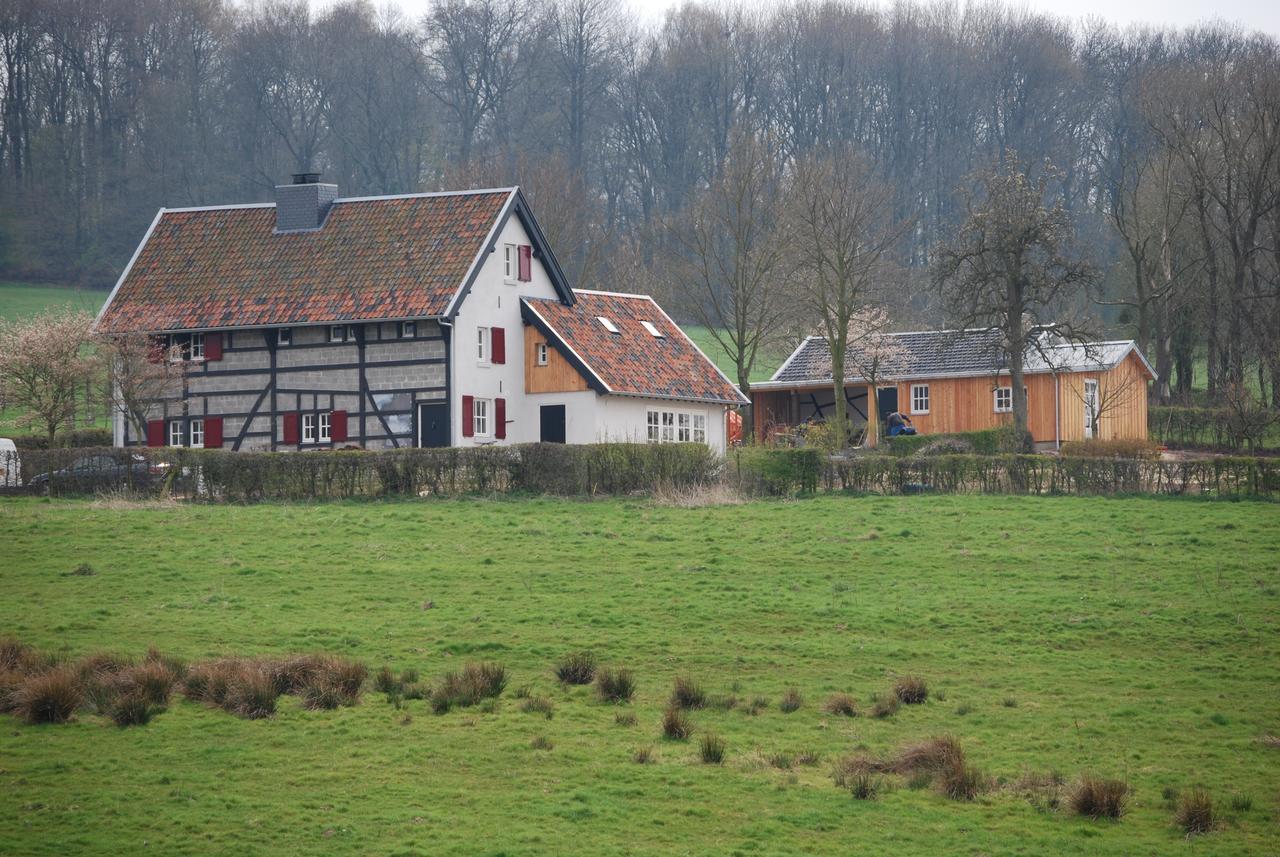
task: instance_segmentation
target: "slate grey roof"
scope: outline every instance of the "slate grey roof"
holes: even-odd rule
[[[922,331],[888,334],[900,342],[905,353],[904,364],[891,373],[894,379],[953,377],[971,377],[994,374],[1004,369],[1005,361],[999,350],[1000,333],[996,328],[960,330]],[[1129,340],[1046,346],[1043,356],[1038,350],[1028,351],[1025,372],[1106,370],[1121,361],[1136,344]],[[831,380],[830,351],[825,337],[809,336],[801,343],[767,383],[753,384],[753,388],[800,386]],[[864,380],[858,367],[863,362],[856,353],[846,356],[846,378],[850,383]],[[1138,351],[1140,358],[1150,372],[1151,367]]]

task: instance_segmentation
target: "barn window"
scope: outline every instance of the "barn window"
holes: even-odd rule
[[[910,391],[911,399],[911,414],[928,414],[930,409],[930,389],[928,384],[913,384]]]
[[[1012,397],[1012,389],[1009,385],[1002,387],[996,387],[994,390],[994,411],[997,413],[1003,413],[1012,412],[1013,408]]]
[[[692,440],[697,443],[706,443],[706,414],[692,414]]]
[[[549,357],[548,344],[545,342],[540,342],[535,345],[536,361],[536,365],[541,366],[547,366],[549,362]]]

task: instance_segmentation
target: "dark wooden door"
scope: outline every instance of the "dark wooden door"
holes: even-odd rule
[[[878,389],[877,394],[877,400],[878,416],[881,424],[884,424],[889,414],[898,410],[898,391],[897,387],[888,387]]]
[[[546,443],[566,443],[566,409],[564,405],[545,405],[540,407],[540,441]]]
[[[438,403],[419,403],[417,413],[417,446],[422,447],[447,447],[450,443],[450,435],[447,402]]]

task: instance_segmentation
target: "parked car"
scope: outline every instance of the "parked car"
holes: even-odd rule
[[[89,492],[129,487],[146,489],[159,481],[167,472],[169,465],[163,462],[153,463],[140,454],[132,453],[127,460],[120,457],[103,454],[86,456],[75,460],[68,467],[34,476],[28,486],[40,490],[48,490],[52,485],[61,489]]]
[[[19,453],[13,440],[6,438],[0,438],[0,488],[14,488],[22,486],[20,460]]]

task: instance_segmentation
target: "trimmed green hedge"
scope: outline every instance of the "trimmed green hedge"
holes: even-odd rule
[[[957,442],[961,445],[966,445],[973,454],[984,455],[991,455],[1029,451],[1030,446],[1019,442],[1016,434],[1010,425],[980,431],[936,434],[902,435],[886,439],[888,452],[892,455],[901,457],[919,454],[928,451],[928,447],[935,445],[943,445],[949,442]]]
[[[1271,430],[1277,421],[1277,413],[1260,408],[1255,411],[1237,413],[1228,408],[1206,408],[1171,406],[1150,406],[1148,412],[1148,430],[1150,438],[1163,444],[1173,446],[1239,450],[1245,448],[1256,449],[1280,446],[1280,439]]]
[[[107,447],[113,443],[112,432],[108,429],[90,428],[73,430],[69,432],[61,432],[55,436],[52,447],[59,448]],[[20,435],[11,437],[17,449],[50,449],[48,437],[42,435]]]

